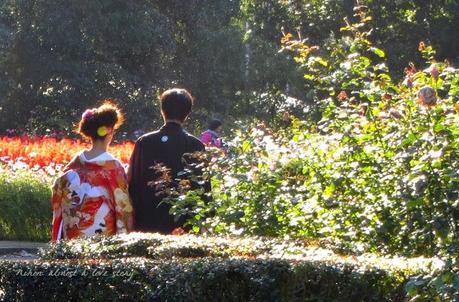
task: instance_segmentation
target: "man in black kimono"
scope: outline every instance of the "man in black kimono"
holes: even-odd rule
[[[177,228],[183,226],[184,218],[177,219],[169,213],[171,207],[170,203],[161,202],[165,195],[155,183],[162,182],[164,177],[164,171],[168,171],[169,181],[174,182],[178,173],[184,171],[184,154],[193,153],[197,151],[203,151],[205,148],[201,141],[183,130],[182,125],[191,111],[193,104],[193,97],[185,89],[171,89],[164,92],[160,99],[161,113],[165,123],[158,131],[146,134],[138,139],[131,157],[128,175],[129,181],[129,191],[133,202],[135,231],[154,232],[168,234]]]

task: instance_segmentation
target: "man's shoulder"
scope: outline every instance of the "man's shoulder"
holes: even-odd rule
[[[203,150],[205,149],[205,145],[201,142],[201,140],[196,137],[188,132],[184,130],[176,133],[178,135],[185,138],[188,143],[191,147],[193,151],[198,151]],[[155,131],[142,135],[136,142],[136,144],[143,144],[141,145],[159,142],[165,134],[165,132],[160,130]],[[166,134],[170,135],[170,133]]]
[[[187,135],[186,136],[187,140],[189,141],[194,150],[203,150],[205,149],[205,145],[201,142],[201,140],[186,131],[183,132]]]
[[[157,131],[150,132],[143,135],[137,139],[136,143],[140,143],[152,141],[156,140],[159,136],[160,134],[160,130],[155,130]]]

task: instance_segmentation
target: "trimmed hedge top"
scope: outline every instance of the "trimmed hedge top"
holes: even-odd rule
[[[372,254],[364,254],[359,256],[339,254],[306,241],[284,240],[273,238],[243,237],[245,238],[200,236],[190,234],[179,236],[148,233],[130,233],[109,237],[97,236],[86,239],[76,239],[51,243],[48,249],[42,250],[41,255],[43,260],[62,259],[116,259],[130,257],[143,257],[156,260],[167,259],[216,257],[221,258],[245,258],[274,259],[321,262],[331,264],[345,264],[357,266],[364,268],[372,268],[396,272],[401,271],[409,273],[429,271],[433,268],[440,268],[444,265],[443,261],[433,258],[427,258],[379,257]]]
[[[300,241],[282,241],[278,239],[252,238],[208,237],[194,235],[172,236],[142,233],[132,233],[110,237],[96,237],[51,243],[49,248],[41,252],[42,259],[29,262],[0,261],[0,301],[89,301],[341,301],[402,301],[406,299],[405,286],[410,276],[428,271],[433,266],[442,266],[443,262],[433,259],[382,258],[370,255],[352,256],[343,256],[329,250]]]

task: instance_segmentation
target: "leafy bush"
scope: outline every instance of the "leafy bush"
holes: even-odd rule
[[[357,261],[360,265],[384,268],[393,267],[397,270],[406,270],[411,268],[417,270],[424,266],[429,261],[422,258],[410,260],[403,258],[379,258],[372,254],[352,255],[345,255],[341,253],[314,241],[271,238],[267,237],[228,236],[224,237],[208,236],[201,236],[190,234],[179,236],[142,233],[131,233],[107,237],[99,236],[87,238],[79,238],[68,241],[51,242],[48,247],[40,253],[41,259],[45,260],[82,259],[112,259],[128,257],[144,257],[153,259],[180,258],[219,257],[225,258],[232,257],[267,258],[311,259],[324,261],[341,262]]]
[[[56,301],[70,298],[75,301],[185,301],[404,301],[404,284],[409,276],[426,270],[430,260],[421,259],[377,258],[373,256],[343,257],[323,249],[303,246],[298,242],[267,240],[263,238],[246,238],[240,239],[192,236],[166,236],[153,234],[131,233],[133,234],[64,241],[53,244],[48,251],[44,251],[42,260],[28,263],[0,261],[0,298],[17,301]]]
[[[321,109],[319,120],[293,121],[292,126],[279,131],[273,131],[262,124],[236,131],[231,150],[225,157],[211,157],[213,176],[214,201],[208,202],[196,201],[196,194],[188,194],[174,201],[173,212],[178,213],[184,209],[191,209],[190,222],[196,231],[206,230],[218,233],[249,234],[304,238],[325,238],[349,244],[355,249],[383,253],[396,253],[408,255],[447,255],[458,251],[459,192],[457,188],[459,137],[459,70],[434,60],[435,50],[421,42],[420,50],[430,66],[428,70],[417,70],[414,65],[407,67],[405,82],[396,84],[386,70],[384,51],[373,46],[369,38],[371,31],[368,24],[371,20],[363,6],[355,10],[361,22],[347,24],[342,30],[349,33],[327,53],[317,56],[317,49],[287,35],[284,39],[286,50],[295,52],[296,60],[305,73],[305,80]]]
[[[459,301],[459,263],[457,258],[453,260],[451,259],[446,262],[446,266],[442,269],[433,271],[429,274],[423,274],[412,277],[406,285],[406,290],[412,299],[409,301],[420,301],[424,302],[431,301]]]
[[[83,261],[79,263],[65,261],[27,264],[20,262],[13,263],[9,262],[0,263],[2,274],[0,287],[8,301],[59,301],[70,298],[75,301],[236,301],[402,301],[402,294],[395,280],[388,278],[381,272],[362,273],[351,267],[333,267],[308,263],[294,263],[278,260],[222,259],[204,258],[196,260],[166,260],[156,261],[140,259],[114,260],[98,263]],[[48,277],[57,272],[68,273],[72,278],[56,277]],[[31,271],[39,277],[20,276],[25,275]],[[131,272],[133,275],[132,279],[125,279]],[[385,278],[389,281],[378,281]]]
[[[0,240],[18,240],[41,241],[48,241],[50,237],[51,221],[51,212],[50,200],[51,196],[50,185],[34,175],[31,171],[12,172],[4,170],[0,167]]]
[[[192,209],[189,222],[196,231],[206,230],[217,233],[250,234],[303,238],[326,238],[354,251],[414,255],[441,255],[449,264],[446,268],[413,277],[406,286],[411,301],[450,301],[459,299],[457,266],[459,197],[457,189],[459,139],[459,70],[435,60],[435,50],[424,43],[419,43],[419,50],[428,68],[420,71],[411,63],[405,70],[405,80],[401,83],[394,82],[388,72],[384,51],[373,46],[369,38],[371,32],[365,7],[357,7],[356,14],[361,21],[355,24],[348,22],[342,30],[350,34],[329,47],[330,52],[317,52],[317,47],[306,45],[304,40],[293,40],[291,34],[284,37],[285,49],[296,53],[295,59],[304,71],[306,84],[319,105],[320,118],[313,116],[307,121],[292,120],[290,127],[275,132],[262,123],[248,131],[236,131],[231,150],[225,157],[210,156],[213,167],[214,200],[207,203],[197,200],[195,195],[189,193],[176,200],[172,211],[178,214],[180,209]]]

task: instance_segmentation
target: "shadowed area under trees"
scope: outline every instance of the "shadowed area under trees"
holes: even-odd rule
[[[279,53],[279,43],[284,32],[299,32],[310,44],[319,45],[325,51],[341,36],[340,28],[344,17],[353,18],[353,7],[357,1],[348,0],[308,1],[222,1],[171,1],[137,0],[128,2],[119,0],[90,1],[86,0],[76,3],[60,0],[4,0],[0,5],[0,112],[4,118],[0,122],[0,133],[10,128],[31,132],[43,133],[47,128],[70,132],[69,126],[83,108],[93,105],[99,99],[109,97],[120,100],[131,121],[124,131],[131,132],[137,129],[150,129],[161,122],[154,119],[156,107],[150,105],[162,89],[175,85],[186,87],[196,96],[198,103],[190,129],[198,130],[210,116],[223,117],[229,122],[239,119],[271,119],[288,96],[299,99],[300,105],[315,104],[301,78],[302,72],[287,53]],[[429,41],[438,51],[438,58],[457,62],[457,52],[459,16],[459,1],[378,1],[368,0],[358,3],[368,5],[374,17],[373,40],[392,50],[388,55],[388,64],[393,75],[399,75],[410,60],[420,61],[416,46],[420,40]]]

